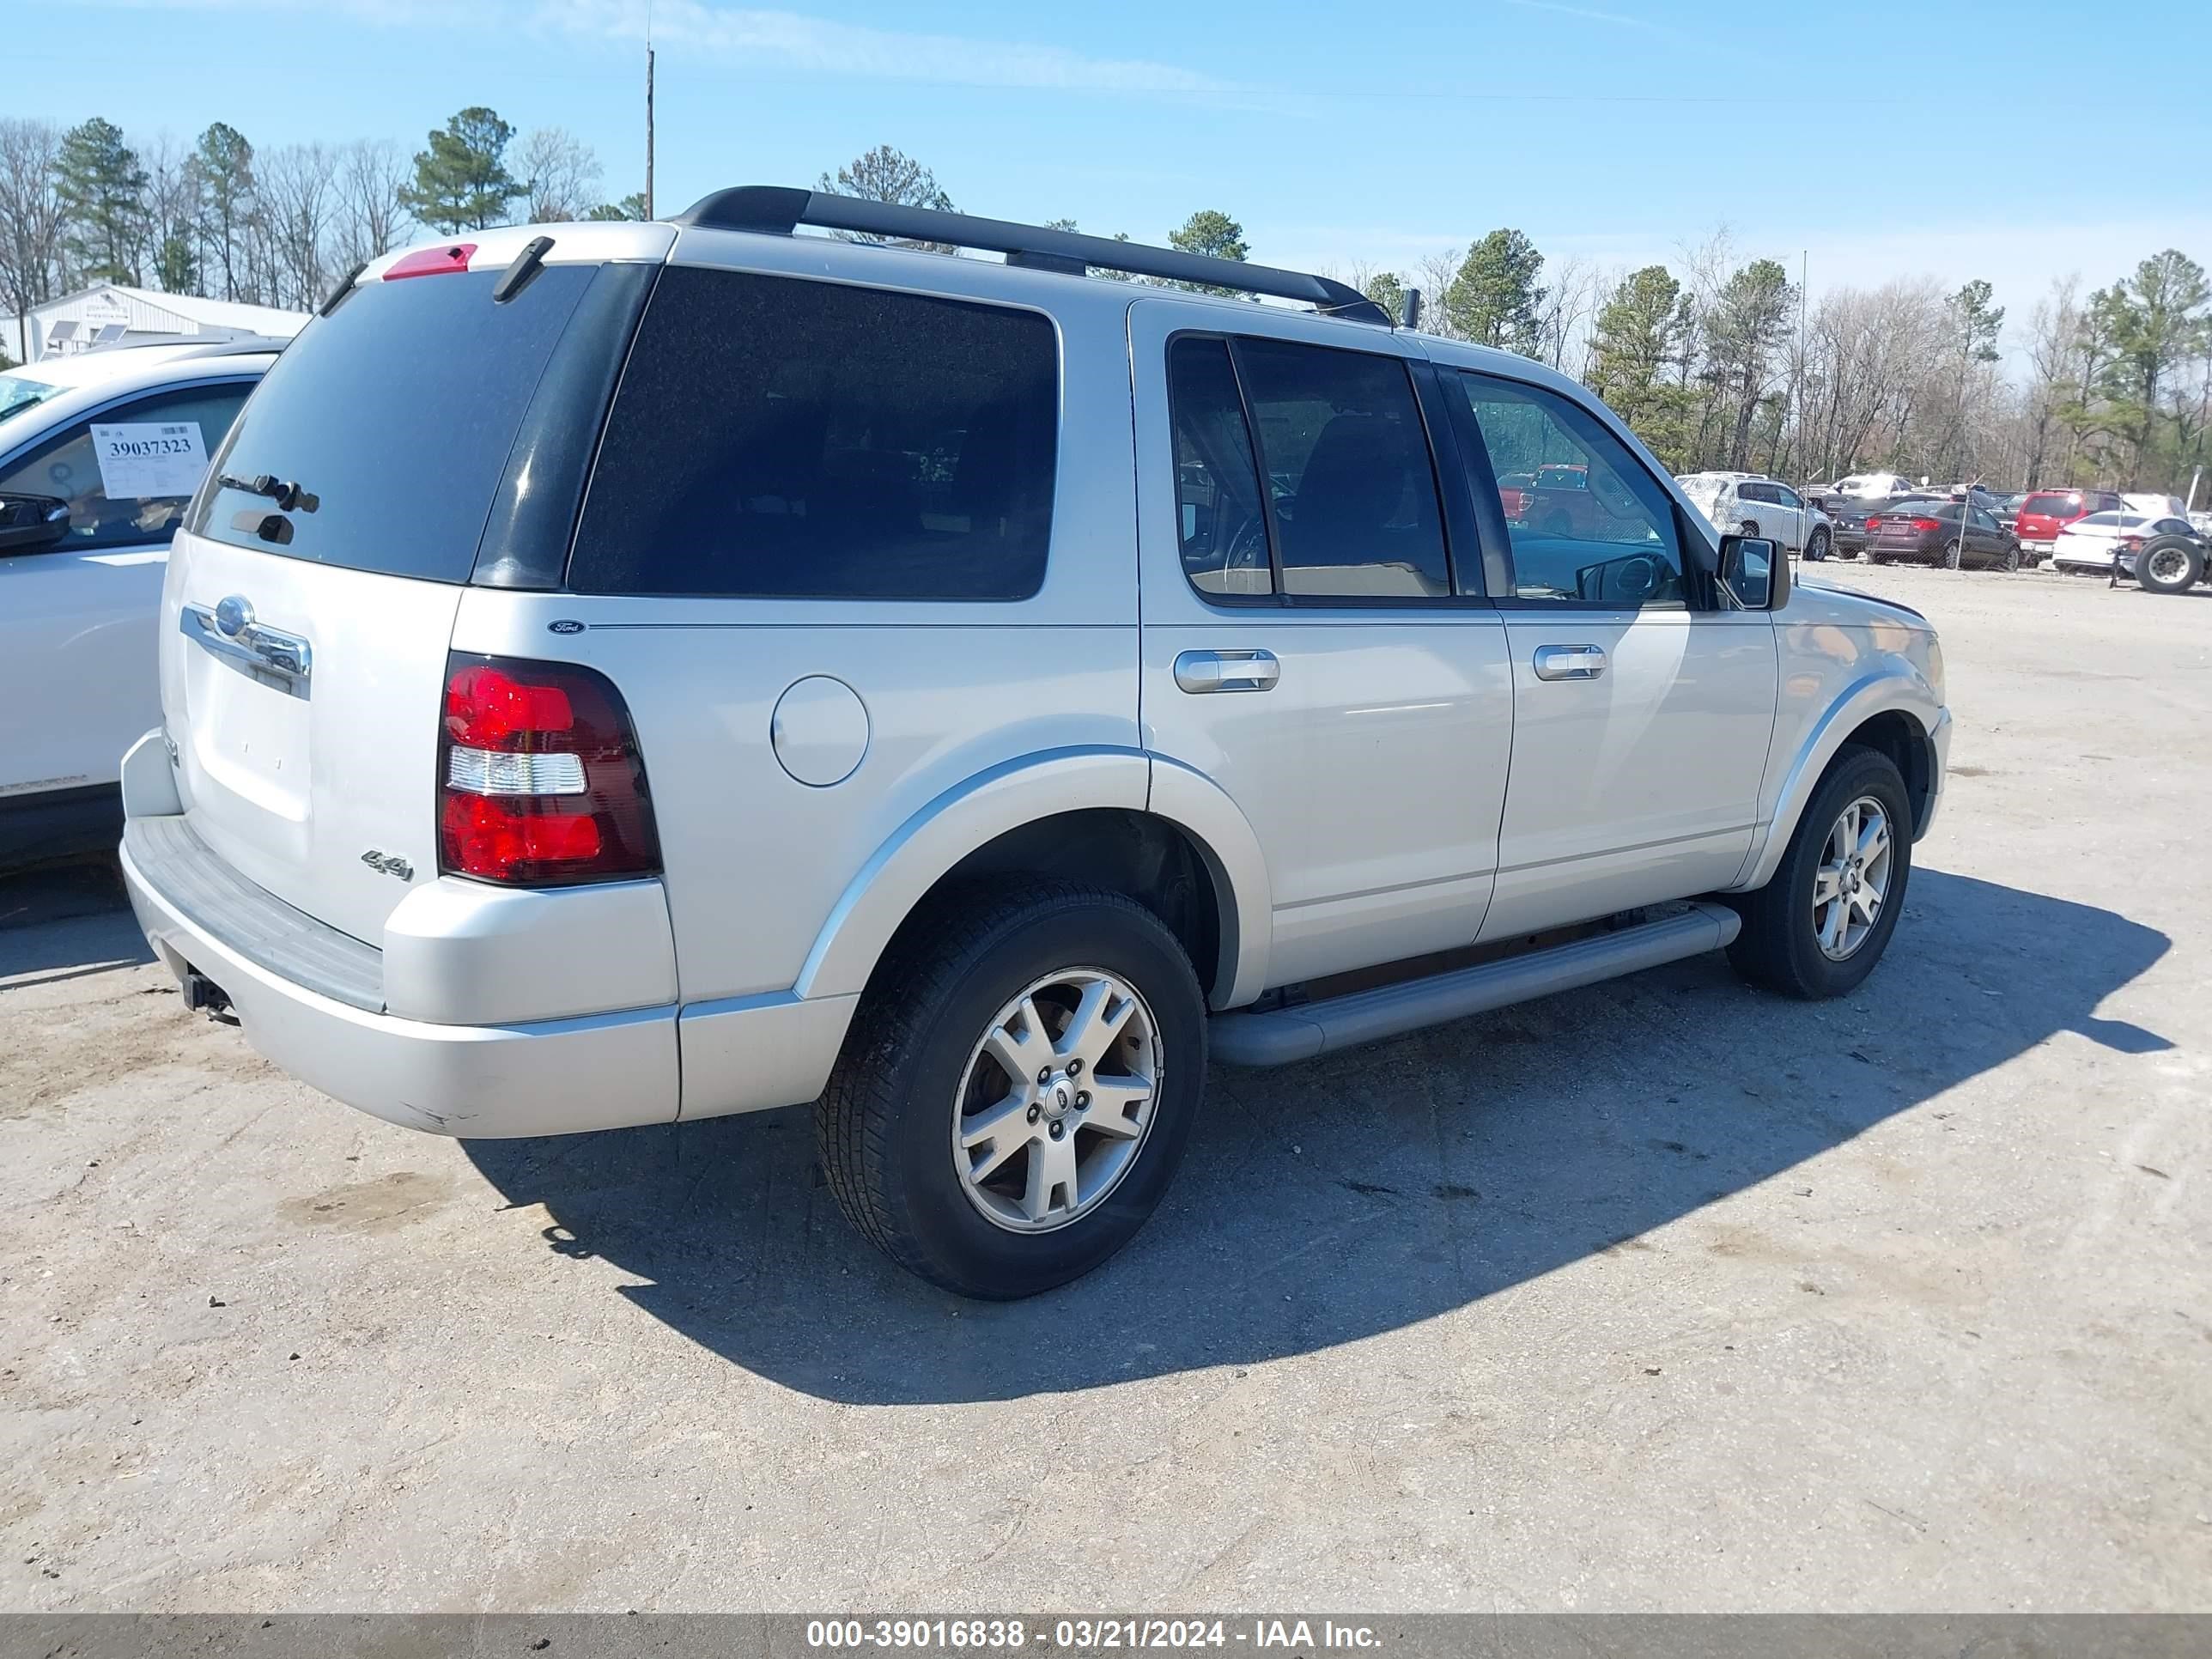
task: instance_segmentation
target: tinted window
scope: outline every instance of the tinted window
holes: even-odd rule
[[[371,283],[355,289],[331,314],[310,323],[273,365],[214,470],[241,483],[263,476],[296,485],[316,506],[283,512],[268,498],[216,483],[196,505],[192,530],[221,541],[332,565],[451,582],[466,581],[526,407],[573,313],[599,267],[548,266],[504,305],[491,301],[499,270]]]
[[[1506,509],[1517,595],[1523,599],[1600,603],[1612,605],[1680,608],[1685,604],[1681,555],[1669,498],[1632,454],[1586,410],[1547,390],[1465,372],[1460,375],[1496,472],[1534,470],[1540,482],[1533,489],[1502,494]],[[1547,489],[1540,480],[1561,466],[1580,473],[1583,487],[1571,490]]]
[[[1753,482],[1744,482],[1738,484],[1736,492],[1740,500],[1771,504],[1778,504],[1778,498],[1772,486]]]
[[[2023,514],[2040,514],[2065,517],[2077,511],[2081,501],[2079,495],[2047,493],[2029,495],[2021,504],[2021,510]]]
[[[1790,509],[1801,509],[1803,504],[1796,493],[1785,487],[1770,484],[1773,500],[1778,504]]]
[[[1994,517],[1985,510],[1977,507],[1972,510],[1972,521],[1976,526],[1996,532],[1999,527]]]
[[[1227,344],[1218,338],[1185,337],[1172,343],[1170,357],[1170,408],[1175,436],[1179,545],[1186,575],[1199,592],[1218,595],[1266,595],[1274,591],[1268,540],[1250,435]]]
[[[571,584],[586,592],[928,600],[1013,600],[1035,594],[1045,574],[1056,455],[1058,346],[1052,323],[1033,312],[796,279],[680,267],[666,270],[648,307],[612,410],[570,564]]]
[[[1248,337],[1237,343],[1236,355],[1274,505],[1281,588],[1291,596],[1421,598],[1447,596],[1450,589],[1436,484],[1425,434],[1406,368],[1397,358]]]
[[[55,550],[82,550],[168,542],[179,526],[204,467],[203,463],[179,472],[175,456],[210,456],[222,443],[252,386],[249,382],[159,393],[78,422],[0,473],[0,493],[40,495],[64,499],[71,508],[69,534]],[[105,447],[96,441],[95,427],[108,437]]]

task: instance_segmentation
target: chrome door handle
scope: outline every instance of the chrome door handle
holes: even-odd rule
[[[308,698],[312,666],[312,648],[306,639],[254,623],[250,606],[228,600],[214,608],[187,603],[180,608],[179,631],[208,652],[257,680],[301,699]]]
[[[1593,644],[1540,646],[1534,656],[1534,669],[1538,679],[1546,681],[1593,680],[1604,675],[1609,662],[1605,650]]]
[[[1180,653],[1174,660],[1174,677],[1180,690],[1190,694],[1268,690],[1277,684],[1280,674],[1280,663],[1272,652],[1263,650],[1194,650]]]

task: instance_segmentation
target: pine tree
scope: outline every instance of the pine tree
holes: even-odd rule
[[[445,128],[428,133],[429,149],[415,155],[415,185],[403,192],[404,204],[421,222],[453,235],[467,229],[483,229],[505,222],[513,202],[527,193],[527,184],[514,178],[504,164],[504,155],[515,131],[489,107],[470,106],[450,118]]]
[[[1452,332],[1461,338],[1534,356],[1540,342],[1540,307],[1547,290],[1535,281],[1545,261],[1528,238],[1518,229],[1501,228],[1490,233],[1471,248],[1443,295],[1443,308]]]
[[[82,277],[137,286],[140,278],[131,255],[139,244],[146,214],[144,197],[149,177],[117,127],[96,116],[70,131],[64,138],[58,160],[59,192],[69,225],[66,246]]]

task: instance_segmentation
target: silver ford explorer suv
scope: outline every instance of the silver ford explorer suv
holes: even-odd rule
[[[315,1087],[394,1123],[459,1137],[539,1136],[817,1103],[821,1160],[853,1222],[900,1263],[959,1293],[1017,1297],[1084,1273],[1133,1236],[1174,1176],[1213,1061],[1272,1066],[1723,947],[1749,977],[1801,998],[1850,992],[1884,951],[1942,785],[1949,727],[1935,635],[1904,607],[1799,583],[1774,542],[1712,534],[1652,455],[1583,387],[1524,358],[1417,334],[1333,280],[1009,223],[758,186],[717,192],[671,222],[498,229],[377,261],[334,293],[245,406],[173,544],[161,622],[163,724],[125,758],[124,865],[138,918],[195,1007],[234,1017],[258,1050]]]

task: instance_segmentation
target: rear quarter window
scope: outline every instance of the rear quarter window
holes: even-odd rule
[[[1015,308],[809,280],[681,266],[666,270],[648,307],[610,417],[569,567],[570,586],[588,592],[848,599],[1021,600],[1038,592],[1045,573],[1056,460],[1059,363],[1056,329],[1042,314]]]

